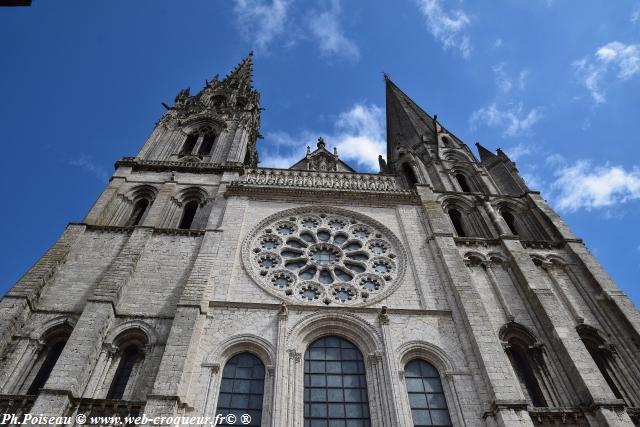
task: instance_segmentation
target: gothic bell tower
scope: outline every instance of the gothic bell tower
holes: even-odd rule
[[[252,86],[253,53],[250,53],[231,73],[221,80],[216,76],[205,84],[204,88],[192,96],[189,88],[180,90],[171,106],[162,103],[167,110],[157,124],[137,156],[138,160],[171,161],[236,166],[256,167],[258,162],[256,143],[259,136],[260,117],[259,94]]]

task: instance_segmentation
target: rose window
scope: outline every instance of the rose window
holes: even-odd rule
[[[288,211],[286,216],[278,214],[266,219],[249,236],[244,242],[245,261],[253,278],[268,292],[281,298],[321,305],[362,305],[376,302],[394,289],[398,284],[404,269],[404,253],[397,238],[383,225],[361,215],[347,211],[323,208],[317,212],[307,207]]]

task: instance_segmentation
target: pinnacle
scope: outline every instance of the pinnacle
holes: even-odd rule
[[[490,151],[484,147],[478,142],[476,142],[476,146],[478,150],[480,156],[480,160],[483,161],[496,157],[495,154]]]

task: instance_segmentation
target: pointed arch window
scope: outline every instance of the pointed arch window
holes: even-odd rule
[[[530,402],[537,407],[544,407],[548,406],[543,394],[539,383],[534,372],[532,361],[529,356],[526,349],[519,345],[510,343],[510,346],[507,352],[508,356],[517,376],[523,391]]]
[[[504,344],[506,353],[515,373],[523,394],[533,407],[554,407],[559,405],[560,399],[553,384],[553,376],[547,368],[546,353],[543,346],[527,328],[515,322],[509,322],[500,330],[500,337]]]
[[[614,356],[611,345],[608,345],[595,329],[584,325],[578,332],[587,350],[593,359],[602,375],[616,398],[625,400],[630,403],[629,399],[625,399],[625,395],[624,388],[619,378],[621,374],[618,369]]]
[[[468,183],[466,176],[463,174],[459,173],[455,175],[455,177],[460,187],[463,192],[472,192],[471,188]]]
[[[131,380],[135,368],[139,365],[142,360],[142,353],[138,347],[134,345],[131,345],[122,352],[117,368],[107,395],[107,399],[122,399]]]
[[[205,133],[203,137],[201,145],[199,149],[198,154],[207,156],[211,154],[215,142],[216,134],[212,131],[208,131],[210,132]]]
[[[181,220],[179,224],[179,229],[184,229],[186,230],[191,229],[199,204],[198,200],[191,200],[185,204],[182,215]]]
[[[134,226],[139,225],[147,210],[151,202],[146,198],[141,198],[135,203],[130,217],[127,222],[126,226]]]
[[[192,153],[195,146],[198,140],[199,136],[199,134],[195,132],[188,134],[182,148],[180,152],[181,155],[188,155]]]
[[[42,359],[37,372],[32,382],[27,391],[28,395],[38,395],[44,386],[50,375],[65,346],[69,336],[66,332],[57,336],[49,340],[45,346],[43,353]]]
[[[467,236],[464,230],[463,226],[462,215],[459,210],[454,208],[447,210],[450,218],[458,237],[465,237]]]
[[[511,212],[502,209],[501,214],[507,225],[512,234],[516,236],[519,235],[516,225],[516,221],[515,218]]]
[[[408,163],[403,163],[402,168],[403,174],[406,180],[409,187],[413,187],[418,181],[412,166]]]
[[[370,427],[370,419],[365,369],[362,354],[350,341],[336,336],[327,336],[317,340],[310,345],[305,353],[304,362],[304,427],[350,426]]]
[[[405,365],[405,371],[404,376],[411,409],[414,427],[451,426],[451,421],[439,373],[435,367],[426,361],[419,359],[414,359]]]
[[[249,414],[251,418],[251,423],[242,425],[257,426],[261,425],[265,372],[265,367],[261,360],[253,354],[245,352],[232,357],[226,364],[223,370],[217,408],[214,414],[234,414],[239,422],[243,414]]]

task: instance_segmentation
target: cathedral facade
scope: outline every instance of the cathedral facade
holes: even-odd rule
[[[479,156],[434,118],[426,114],[385,75],[388,150],[377,174],[357,173],[322,139],[289,169],[258,168],[259,94],[253,87],[251,54],[224,79],[215,78],[194,96],[188,89],[180,91],[136,156],[119,159],[112,178],[82,222],[69,224],[60,238],[0,301],[0,405],[3,413],[72,417],[68,424],[81,425],[78,416],[210,417],[228,425],[317,427],[528,426],[640,426],[640,312],[538,192],[530,190],[507,155],[477,146]]]

